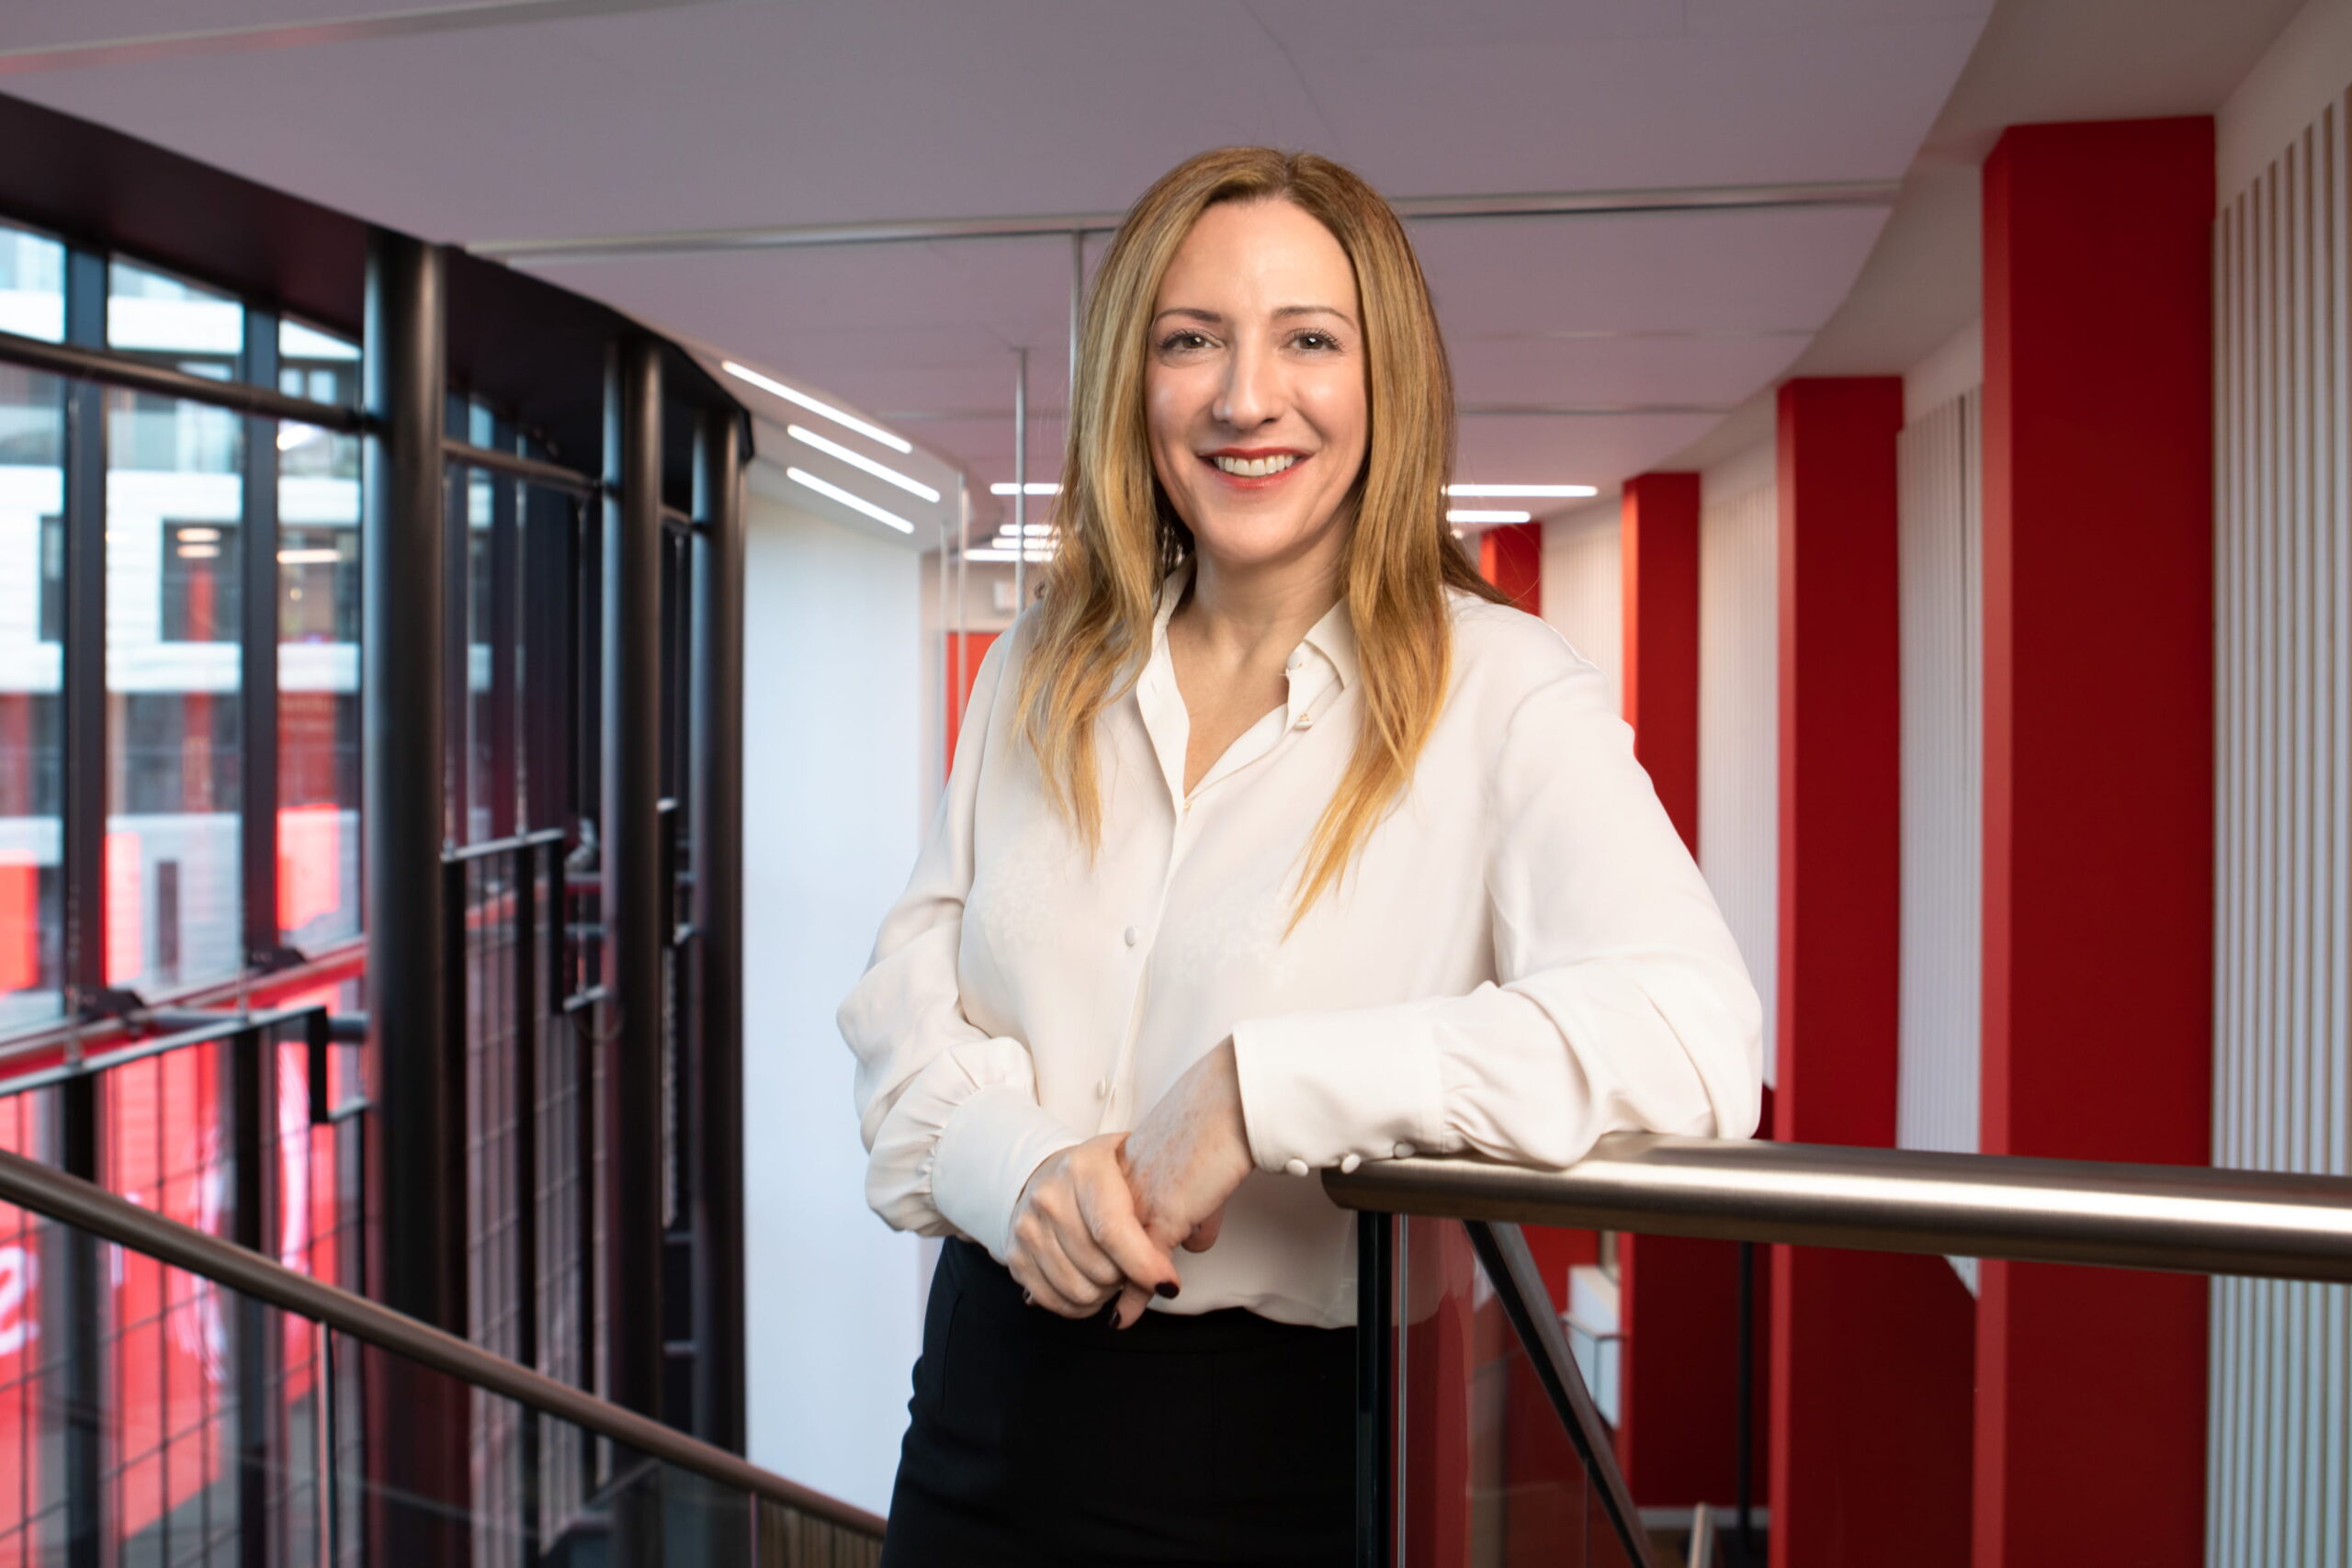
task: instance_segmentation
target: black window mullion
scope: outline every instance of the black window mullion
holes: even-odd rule
[[[106,391],[94,382],[67,382],[63,480],[65,617],[62,654],[63,777],[70,782],[62,803],[65,990],[68,1010],[80,1015],[109,1010],[107,963],[104,856],[109,796],[107,734]],[[107,264],[105,255],[78,250],[69,253],[66,272],[66,340],[75,346],[103,348],[107,338]]]
[[[277,421],[259,416],[245,418],[241,615],[242,846],[245,948],[248,965],[272,969],[293,958],[280,939],[277,843],[279,723],[277,637],[280,464]],[[274,389],[279,378],[279,320],[274,312],[248,310],[241,380]]]

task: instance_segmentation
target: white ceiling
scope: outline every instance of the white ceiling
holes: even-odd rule
[[[1207,145],[1256,141],[1331,153],[1396,197],[1660,189],[1901,179],[1971,54],[1992,0],[505,0],[388,14],[400,0],[6,0],[0,35],[0,89],[115,126],[300,195],[430,237],[467,244],[855,221],[1115,212],[1168,164]],[[1794,361],[1844,299],[1885,221],[1883,207],[1426,221],[1415,228],[1455,356],[1465,479],[1612,484],[1693,442]],[[1032,477],[1056,468],[1067,363],[1070,247],[1047,237],[532,262],[557,281],[876,413],[983,482],[1011,477],[1013,347],[1031,349]]]

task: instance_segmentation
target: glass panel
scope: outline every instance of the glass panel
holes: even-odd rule
[[[225,380],[232,378],[244,343],[244,310],[236,297],[184,281],[164,273],[119,259],[109,263],[107,335],[109,346],[157,357],[190,373]]]
[[[64,328],[64,247],[57,241],[14,226],[0,224],[0,331],[51,342],[62,342]]]
[[[105,854],[105,976],[109,987],[167,988],[233,975],[244,966],[240,852],[242,800],[240,594],[243,499],[243,421],[225,411],[140,393],[107,392],[109,468],[107,490],[108,814]]]
[[[356,437],[288,422],[278,426],[279,594],[278,926],[283,941],[307,950],[357,935],[360,927],[359,847],[360,808],[359,702],[360,557],[359,443]],[[351,404],[358,401],[358,345],[288,321],[279,330],[280,390],[322,402]]]
[[[1536,1562],[1566,1568],[1621,1568],[1629,1559],[1604,1503],[1605,1488],[1585,1465],[1461,1223],[1408,1219],[1399,1223],[1396,1405],[1395,1561],[1406,1568],[1511,1568]],[[1553,1233],[1535,1252],[1547,1278],[1576,1247],[1559,1245],[1576,1233]],[[1535,1304],[1537,1311],[1559,1312],[1557,1300]]]
[[[0,365],[0,1032],[55,1018],[62,1008],[62,671],[65,604],[62,474],[63,405],[61,383],[51,378]],[[0,231],[0,258],[7,255],[6,233]]]
[[[62,1561],[66,1513],[62,1466],[44,1458],[44,1439],[57,1429],[54,1397],[61,1371],[57,1357],[63,1337],[42,1333],[45,1324],[58,1320],[45,1310],[44,1266],[51,1262],[38,1217],[0,1203],[0,1563],[30,1564]],[[0,1099],[0,1149],[38,1159],[50,1158],[55,1102],[51,1094],[33,1091]]]

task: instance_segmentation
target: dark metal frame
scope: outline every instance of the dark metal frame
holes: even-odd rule
[[[273,1308],[311,1320],[352,1338],[619,1443],[649,1458],[866,1538],[879,1538],[884,1521],[866,1512],[767,1472],[726,1450],[481,1350],[462,1339],[346,1291],[290,1269],[232,1242],[211,1236],[31,1159],[0,1150],[0,1200],[208,1280]]]

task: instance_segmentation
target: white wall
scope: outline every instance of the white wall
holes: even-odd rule
[[[1580,508],[1544,525],[1541,577],[1543,618],[1608,676],[1617,710],[1623,713],[1623,638],[1622,516],[1620,503],[1613,500]]]
[[[1739,948],[1763,1004],[1765,1082],[1777,1084],[1778,890],[1779,886],[1777,491],[1772,444],[1768,441],[1702,473],[1700,550],[1700,746],[1699,863]]]
[[[2217,227],[2216,907],[2213,1161],[2219,1167],[2352,1176],[2352,976],[2346,961],[2346,908],[2352,906],[2352,648],[2342,633],[2352,615],[2352,389],[2345,323],[2352,305],[2344,240],[2352,214],[2344,172],[2352,154],[2352,4],[2333,0],[2306,8],[2225,107],[2218,125],[2225,181]],[[2307,1283],[2220,1278],[2211,1288],[2207,1562],[2220,1568],[2352,1562],[2352,1289]]]
[[[854,532],[753,491],[747,497],[744,1166],[749,1457],[783,1475],[877,1512],[886,1509],[920,1337],[922,1273],[919,1242],[887,1229],[863,1201],[865,1159],[851,1097],[852,1059],[833,1023],[836,1006],[862,972],[878,921],[910,872],[927,805],[919,763],[924,706],[920,558],[903,545]]]

